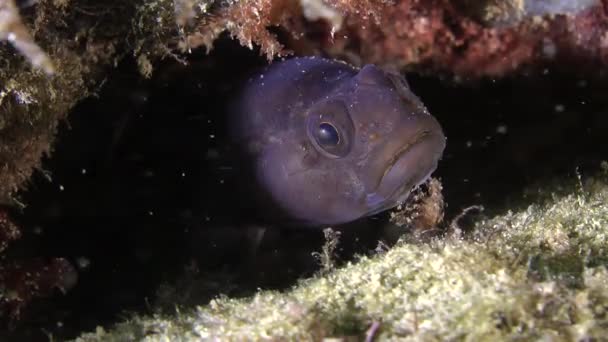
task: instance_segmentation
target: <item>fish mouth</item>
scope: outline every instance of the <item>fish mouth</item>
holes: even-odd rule
[[[367,205],[371,210],[367,215],[373,215],[401,204],[405,201],[413,189],[426,182],[435,169],[445,146],[445,139],[442,133],[438,133],[431,130],[422,130],[417,132],[413,139],[396,151],[389,160],[374,192],[368,194],[366,199]]]
[[[389,161],[387,166],[381,178],[380,183],[389,173],[395,166],[400,159],[417,145],[421,143],[427,137],[432,133],[428,130],[424,130],[417,133],[414,138],[412,142],[410,142],[399,149],[393,156]]]

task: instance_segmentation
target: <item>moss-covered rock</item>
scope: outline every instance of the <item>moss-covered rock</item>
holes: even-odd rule
[[[608,183],[594,178],[584,186],[575,184],[569,194],[558,195],[520,211],[477,222],[472,232],[463,238],[438,238],[429,243],[400,243],[382,255],[360,259],[328,274],[304,281],[286,292],[260,291],[253,297],[242,299],[219,297],[204,305],[176,312],[173,316],[134,317],[108,331],[101,330],[81,336],[78,341],[120,340],[126,337],[151,341],[184,340],[191,338],[214,338],[238,340],[317,340],[322,337],[364,336],[371,333],[382,339],[403,338],[413,340],[454,340],[540,339],[575,340],[604,337],[608,327],[606,312],[608,305],[608,271],[606,267],[608,228]]]

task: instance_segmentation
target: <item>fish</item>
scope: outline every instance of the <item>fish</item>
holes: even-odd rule
[[[440,125],[410,88],[404,77],[370,64],[359,69],[344,62],[318,57],[297,57],[272,63],[246,81],[230,114],[229,134],[238,154],[251,170],[251,176],[243,176],[244,181],[254,185],[266,207],[270,204],[272,214],[308,227],[340,225],[374,215],[402,204],[416,187],[425,182],[435,170],[446,146],[446,138]]]

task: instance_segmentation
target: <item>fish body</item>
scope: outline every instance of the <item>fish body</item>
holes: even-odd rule
[[[437,120],[430,115],[420,100],[412,93],[403,77],[388,73],[373,65],[367,65],[359,69],[342,62],[320,58],[309,57],[292,59],[273,63],[246,83],[231,117],[232,138],[252,170],[252,182],[283,215],[294,221],[306,226],[321,226],[342,224],[392,208],[405,201],[412,189],[425,181],[435,169],[445,147],[445,137]]]

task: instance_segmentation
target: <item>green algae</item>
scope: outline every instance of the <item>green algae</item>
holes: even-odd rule
[[[260,291],[252,297],[241,299],[219,297],[207,304],[177,312],[173,315],[137,316],[106,331],[100,328],[96,332],[82,335],[77,341],[120,340],[126,336],[148,341],[204,339],[241,340],[317,340],[329,337],[364,337],[372,325],[379,325],[374,337],[380,340],[535,340],[542,339],[561,340],[602,339],[608,330],[608,271],[606,267],[608,228],[608,185],[603,176],[588,181],[584,186],[575,181],[568,192],[563,190],[520,211],[477,221],[473,230],[462,238],[448,236],[425,243],[410,243],[402,241],[382,255],[361,258],[341,268],[301,282],[286,292]]]

